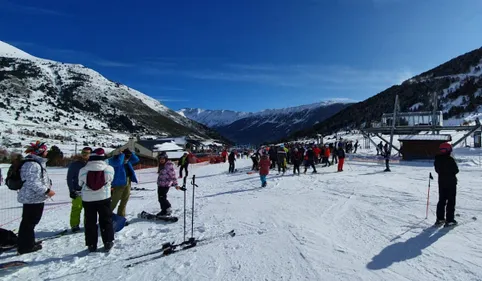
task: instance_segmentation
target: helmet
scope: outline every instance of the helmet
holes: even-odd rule
[[[47,149],[47,145],[46,147],[45,143],[41,143],[38,139],[35,143],[30,143],[30,145],[27,145],[26,148],[25,153],[27,154],[42,155]]]
[[[445,153],[443,154],[451,153],[452,151],[452,145],[446,142],[441,144],[440,144],[439,148],[440,152]]]

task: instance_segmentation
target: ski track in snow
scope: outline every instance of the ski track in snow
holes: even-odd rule
[[[318,165],[318,174],[293,176],[290,169],[283,177],[273,172],[268,176],[268,186],[261,189],[258,174],[245,174],[251,164],[249,160],[238,160],[239,173],[227,174],[227,164],[190,166],[190,176],[195,174],[197,178],[194,236],[198,238],[210,238],[235,228],[236,237],[221,237],[200,244],[194,248],[128,268],[123,266],[148,257],[125,261],[129,257],[158,249],[164,242],[181,242],[183,235],[183,193],[172,188],[168,195],[179,222],[172,224],[140,220],[135,217],[143,210],[156,213],[159,209],[155,184],[156,176],[155,169],[137,171],[141,182],[136,186],[154,190],[132,192],[126,211],[131,224],[116,234],[115,246],[110,253],[88,253],[84,245],[84,233],[69,234],[57,239],[45,241],[43,250],[18,257],[13,251],[0,254],[0,262],[22,259],[29,262],[29,266],[2,277],[3,280],[234,280],[482,280],[482,247],[480,243],[482,234],[480,222],[470,220],[481,212],[482,191],[479,187],[482,172],[480,168],[462,165],[459,180],[457,200],[460,226],[450,230],[429,228],[433,222],[438,188],[436,180],[432,183],[429,219],[425,220],[425,204],[429,172],[434,173],[431,163],[412,165],[392,165],[392,173],[381,173],[382,165],[349,161],[343,173],[335,173],[336,167],[322,168]],[[68,193],[64,182],[66,169],[49,169],[57,194],[53,202],[47,201],[43,217],[36,229],[37,238],[47,236],[68,228],[70,208]],[[16,195],[2,186],[2,207],[0,213],[2,220],[12,209],[21,214],[20,204],[12,202]],[[191,237],[190,228],[191,185],[188,180],[187,207],[187,237]],[[18,228],[19,220],[4,226],[10,229]]]

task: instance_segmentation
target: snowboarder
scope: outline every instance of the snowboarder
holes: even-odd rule
[[[228,157],[229,167],[229,173],[234,173],[235,171],[235,166],[236,156],[234,151],[231,151],[231,152]]]
[[[31,143],[24,152],[28,154],[23,163],[18,166],[20,170],[20,177],[23,182],[22,186],[18,193],[18,202],[23,204],[22,217],[18,234],[18,254],[23,254],[37,251],[42,249],[42,244],[35,244],[35,237],[34,230],[36,225],[40,222],[43,212],[45,200],[55,195],[55,193],[51,188],[51,183],[46,168],[47,146],[39,141],[35,143]]]
[[[269,174],[270,166],[271,163],[266,151],[265,150],[262,154],[259,164],[259,173],[262,187],[266,187],[267,184],[266,177]]]
[[[86,165],[93,150],[89,147],[84,147],[81,152],[80,157],[78,156],[74,157],[75,161],[70,164],[68,168],[67,175],[67,183],[69,190],[70,197],[72,200],[72,204],[70,216],[70,226],[73,233],[74,233],[80,230],[81,212],[83,207],[82,206],[81,187],[78,183],[79,175],[80,170]]]
[[[341,143],[339,143],[338,146],[338,148],[334,154],[336,154],[339,160],[338,163],[338,172],[342,172],[343,170],[344,161],[345,157],[345,152],[343,148],[343,144]]]
[[[156,216],[170,216],[172,212],[171,209],[171,205],[167,198],[168,190],[169,192],[170,187],[174,186],[179,189],[173,163],[168,160],[168,156],[165,152],[161,152],[159,156],[159,166],[157,183],[158,189],[157,188],[158,194],[158,200],[160,204],[161,211]]]
[[[445,223],[445,226],[452,226],[457,224],[457,222],[454,218],[456,199],[456,195],[457,175],[459,171],[458,167],[454,159],[451,155],[452,147],[449,143],[442,143],[439,148],[440,154],[435,157],[434,166],[435,170],[438,174],[439,194],[439,199],[436,212],[437,218],[435,225],[440,225]]]
[[[189,164],[188,153],[184,153],[182,157],[179,159],[178,163],[178,167],[180,167],[179,174],[179,178],[183,178],[183,169],[185,172],[185,176],[188,177],[188,168]]]
[[[300,175],[300,167],[303,156],[301,152],[300,152],[296,147],[292,153],[291,161],[294,167],[293,170],[293,174],[296,175],[296,174]]]
[[[111,208],[113,212],[120,200],[120,203],[117,212],[119,216],[125,217],[126,211],[126,206],[130,196],[131,182],[138,182],[133,166],[134,165],[139,162],[139,158],[133,153],[129,149],[125,149],[119,154],[109,159],[108,163],[113,167],[115,172],[114,179],[112,182],[112,189],[113,187],[112,196]]]
[[[82,189],[82,204],[84,208],[85,216],[85,241],[88,248],[89,252],[93,252],[97,251],[98,234],[97,217],[101,235],[105,251],[109,251],[113,247],[114,233],[112,218],[111,199],[111,184],[114,179],[114,168],[108,165],[105,161],[105,151],[101,148],[97,148],[91,154],[87,163],[79,172],[78,184]]]

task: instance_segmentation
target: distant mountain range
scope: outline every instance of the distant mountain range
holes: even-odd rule
[[[214,129],[227,138],[239,144],[259,144],[265,142],[274,141],[287,136],[299,130],[309,128],[331,116],[350,105],[349,101],[326,101],[307,105],[280,109],[269,109],[258,112],[239,112],[227,110],[182,109],[177,112],[190,119],[204,124]]]
[[[12,136],[16,139],[28,141],[31,137],[54,138],[78,143],[86,142],[104,144],[120,143],[127,140],[129,134],[152,134],[168,136],[177,136],[184,135],[201,139],[208,139],[221,137],[217,133],[206,126],[183,117],[154,99],[123,84],[109,80],[97,72],[81,65],[69,64],[37,58],[1,41],[0,42],[0,120],[0,134],[3,138]]]

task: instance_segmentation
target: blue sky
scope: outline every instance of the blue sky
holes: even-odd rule
[[[108,78],[126,84],[160,100],[173,109],[188,107],[250,111],[301,105],[333,98],[363,100],[390,86],[438,65],[454,57],[482,46],[482,1],[476,0],[224,0],[97,1],[92,0],[76,1],[0,0],[0,39],[39,57],[85,65],[98,71]]]

